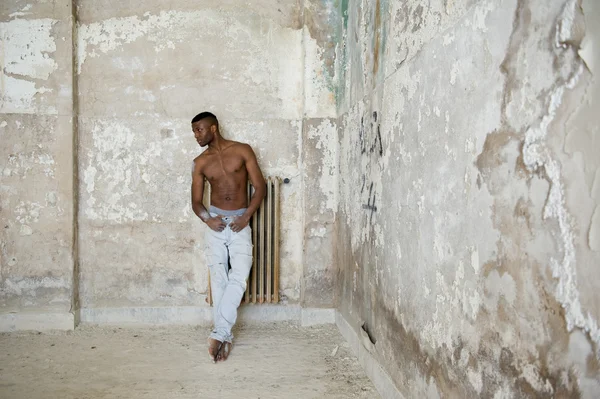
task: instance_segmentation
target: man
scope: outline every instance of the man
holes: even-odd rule
[[[220,135],[218,120],[212,113],[202,112],[192,119],[192,129],[199,146],[209,148],[194,159],[191,193],[194,213],[208,226],[205,236],[205,251],[210,274],[213,308],[214,328],[208,340],[208,352],[214,362],[226,360],[232,348],[233,336],[231,332],[237,317],[237,308],[246,289],[246,283],[252,263],[252,246],[249,220],[260,205],[265,195],[266,185],[254,153],[249,145],[225,139]],[[203,206],[204,183],[205,178],[211,186],[211,205],[209,211]],[[249,178],[255,190],[248,205],[247,182]]]

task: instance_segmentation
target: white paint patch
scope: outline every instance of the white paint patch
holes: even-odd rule
[[[451,85],[455,85],[456,81],[460,68],[460,63],[461,62],[457,61],[453,63],[452,66],[450,73],[450,83]]]
[[[25,179],[28,176],[29,172],[38,166],[40,166],[43,172],[47,177],[54,178],[55,176],[55,163],[54,158],[49,154],[36,149],[28,153],[20,153],[9,155],[8,164],[11,168],[11,169],[6,168],[3,172],[6,176],[15,175]]]
[[[600,206],[596,206],[592,217],[589,231],[588,236],[588,244],[591,250],[595,251],[600,252]]]
[[[478,273],[480,269],[480,264],[479,253],[476,247],[473,247],[471,251],[471,265],[475,273],[478,274]]]
[[[29,15],[32,13],[28,11],[30,11],[32,7],[32,5],[31,4],[28,4],[19,11],[15,12],[10,14],[9,17],[12,18]]]
[[[16,221],[22,224],[27,224],[38,223],[40,215],[40,211],[43,207],[39,203],[27,201],[28,202],[22,201],[15,207],[14,212],[16,216]]]
[[[504,386],[500,388],[495,392],[493,399],[512,399],[514,396],[512,392],[510,387],[506,386]]]
[[[4,66],[0,71],[0,80],[3,81],[4,87],[0,104],[0,112],[7,113],[33,113],[37,111],[36,96],[52,90],[39,84],[34,81],[48,80],[51,74],[57,69],[58,65],[50,55],[56,51],[55,41],[51,34],[52,28],[57,21],[50,19],[36,19],[30,20],[17,19],[0,23],[0,40],[3,48]],[[44,112],[55,114],[57,109],[53,106],[49,106],[44,109]]]
[[[472,21],[472,26],[474,30],[478,30],[485,33],[488,29],[486,23],[488,13],[498,6],[494,1],[488,1],[487,3],[483,3],[482,6],[475,8]]]
[[[475,139],[469,138],[465,140],[465,153],[470,153],[474,154],[475,152],[476,147],[475,143]]]
[[[27,225],[22,225],[20,229],[20,235],[23,236],[27,236],[32,235],[33,231],[31,227]]]
[[[576,8],[578,5],[578,1],[568,1],[565,5],[555,33],[555,43],[557,47],[567,48],[568,44],[567,43],[571,36],[571,32],[574,22],[575,18]]]
[[[520,377],[525,379],[537,392],[544,392],[551,395],[554,391],[551,384],[549,380],[543,380],[536,366],[530,364],[524,365],[523,371]]]
[[[488,296],[486,300],[486,305],[489,311],[492,312],[498,308],[498,302],[502,297],[509,305],[513,305],[516,298],[516,285],[514,280],[510,274],[506,273],[500,276],[497,270],[492,270],[487,277],[485,281],[485,285]]]
[[[443,38],[443,45],[446,46],[447,46],[451,44],[455,41],[455,36],[453,32],[448,32],[450,33],[445,34]]]
[[[477,392],[479,394],[481,394],[483,386],[482,376],[479,372],[469,369],[467,374],[470,383]]]
[[[338,171],[337,167],[338,153],[338,148],[339,142],[337,134],[337,127],[328,119],[324,119],[318,127],[309,130],[308,134],[308,138],[312,140],[316,140],[316,148],[322,152],[322,164],[320,172],[319,187],[325,198],[325,201],[321,203],[321,207],[320,212],[324,212],[327,210],[337,211],[338,183]]]
[[[148,157],[161,152],[157,143],[151,143],[143,153],[133,153],[132,146],[135,136],[131,130],[115,121],[104,123],[100,122],[95,125],[92,130],[94,153],[88,153],[89,158],[87,167],[83,171],[83,181],[85,185],[88,197],[85,213],[87,217],[93,220],[105,220],[117,222],[147,220],[149,214],[138,208],[136,203],[131,201],[131,195],[135,192],[131,189],[133,169],[140,165],[145,165],[148,161]],[[98,202],[94,196],[98,186],[104,198]]]
[[[322,238],[326,236],[327,230],[326,228],[321,226],[322,227],[316,228],[312,228],[310,231],[310,236],[313,237],[320,237]]]

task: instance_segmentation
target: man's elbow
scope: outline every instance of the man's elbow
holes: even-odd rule
[[[261,200],[265,198],[267,191],[267,184],[266,182],[260,186],[261,188],[258,192],[257,194],[260,196]]]
[[[193,210],[197,213],[198,209],[199,211],[202,205],[203,205],[202,201],[196,200],[192,200],[192,201],[191,205]]]

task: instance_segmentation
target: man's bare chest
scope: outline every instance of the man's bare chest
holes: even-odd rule
[[[229,155],[217,155],[211,156],[204,169],[204,174],[208,180],[217,180],[223,177],[239,175],[241,173],[245,173],[245,166],[242,156],[235,154]]]

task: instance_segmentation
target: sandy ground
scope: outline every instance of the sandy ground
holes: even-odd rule
[[[242,326],[233,332],[237,338],[232,353],[226,362],[213,364],[206,351],[207,327],[170,327],[135,329],[108,327],[83,327],[70,332],[41,333],[13,333],[0,335],[0,398],[30,399],[155,398],[234,398],[239,399],[304,398],[376,398],[380,397],[334,325],[305,328],[282,323],[262,325]]]

